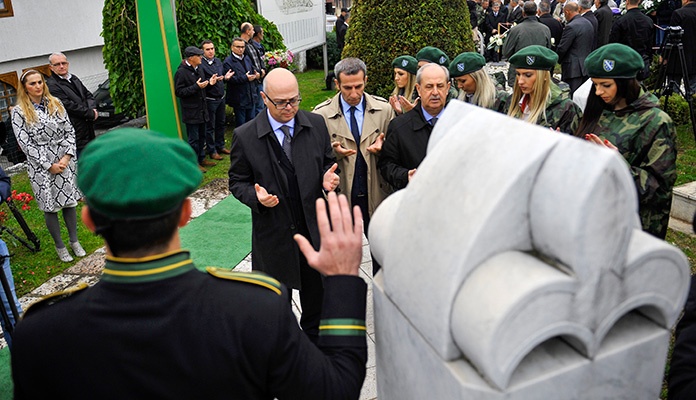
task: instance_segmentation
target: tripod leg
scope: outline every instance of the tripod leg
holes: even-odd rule
[[[683,44],[680,43],[678,47],[678,55],[680,59],[681,73],[682,81],[685,87],[684,93],[684,97],[688,104],[689,108],[690,119],[692,127],[694,138],[696,141],[696,112],[694,109],[693,98],[689,78],[689,72],[687,66],[683,48]]]

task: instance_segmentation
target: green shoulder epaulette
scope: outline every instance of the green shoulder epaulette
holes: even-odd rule
[[[317,110],[321,108],[331,104],[332,102],[333,97],[332,97],[319,104],[315,106],[313,110]]]
[[[24,312],[22,318],[29,313],[52,305],[71,296],[88,288],[89,286],[88,284],[81,282],[75,286],[67,289],[63,291],[59,291],[45,296],[28,306]]]
[[[371,97],[378,101],[379,101],[383,102],[388,103],[388,100],[382,97],[375,95],[370,94]]]
[[[240,272],[214,267],[206,267],[206,270],[209,274],[218,278],[242,282],[254,284],[268,289],[279,295],[281,294],[281,283],[277,280],[263,273],[257,272]]]

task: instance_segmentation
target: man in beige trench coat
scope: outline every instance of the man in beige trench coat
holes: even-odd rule
[[[346,194],[352,206],[358,205],[362,211],[366,235],[370,217],[379,204],[389,193],[389,186],[382,178],[377,167],[377,162],[386,130],[394,114],[387,100],[364,92],[367,81],[366,65],[362,60],[355,58],[346,58],[337,63],[334,70],[336,78],[335,83],[339,91],[334,97],[316,106],[313,112],[322,115],[325,120],[340,171],[340,192]]]

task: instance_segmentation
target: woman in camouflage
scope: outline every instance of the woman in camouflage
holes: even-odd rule
[[[558,55],[548,48],[538,45],[532,45],[524,48],[510,57],[509,62],[516,67],[516,78],[511,99],[509,103],[508,115],[529,122],[566,133],[571,133],[576,130],[582,113],[579,107],[570,99],[568,91],[564,91],[551,81],[550,71],[557,63]]]
[[[415,89],[416,74],[418,67],[418,62],[413,56],[404,55],[396,58],[392,61],[392,65],[394,72],[394,77],[395,87],[389,99],[390,104],[397,116],[412,109],[419,94]]]
[[[667,114],[658,108],[658,100],[654,95],[642,89],[635,77],[644,67],[644,63],[640,55],[630,47],[615,43],[603,46],[591,53],[585,61],[585,65],[594,85],[594,91],[590,92],[584,114],[576,135],[589,141],[620,152],[629,165],[637,190],[639,201],[639,209],[643,230],[659,238],[664,239],[667,231],[672,195],[672,190],[676,177],[676,159],[675,128],[671,119]]]
[[[455,82],[459,91],[457,99],[472,104],[495,111],[502,113],[507,112],[507,106],[510,96],[506,91],[497,89],[492,79],[484,69],[486,63],[485,59],[481,54],[473,52],[465,52],[460,54],[450,63],[449,68],[450,76]]]

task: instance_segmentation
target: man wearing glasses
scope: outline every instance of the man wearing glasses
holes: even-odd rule
[[[235,37],[232,42],[231,49],[231,54],[223,61],[223,70],[227,71],[231,70],[234,74],[227,82],[226,104],[234,108],[235,120],[235,126],[238,127],[254,118],[255,103],[257,96],[256,94],[255,81],[261,77],[261,72],[256,70],[251,59],[245,55],[246,42],[240,37]]]
[[[316,343],[319,333],[319,324],[323,294],[323,284],[321,275],[311,268],[294,243],[293,236],[298,233],[309,239],[315,248],[319,247],[319,233],[317,227],[317,217],[314,206],[315,200],[338,188],[339,178],[335,171],[337,167],[326,126],[322,117],[299,109],[301,98],[297,81],[294,75],[286,69],[276,68],[266,75],[261,96],[267,109],[250,122],[234,130],[231,148],[231,164],[229,172],[229,187],[232,194],[252,210],[252,268],[269,274],[291,288],[299,289],[302,312],[300,325],[309,339]]]
[[[96,109],[96,102],[92,94],[83,84],[78,77],[69,72],[69,63],[64,53],[52,53],[49,57],[49,63],[52,73],[50,77],[46,79],[46,83],[49,87],[50,93],[61,100],[68,114],[70,120],[75,130],[77,154],[78,158],[82,150],[89,142],[95,138],[94,122],[98,117],[98,113]]]

